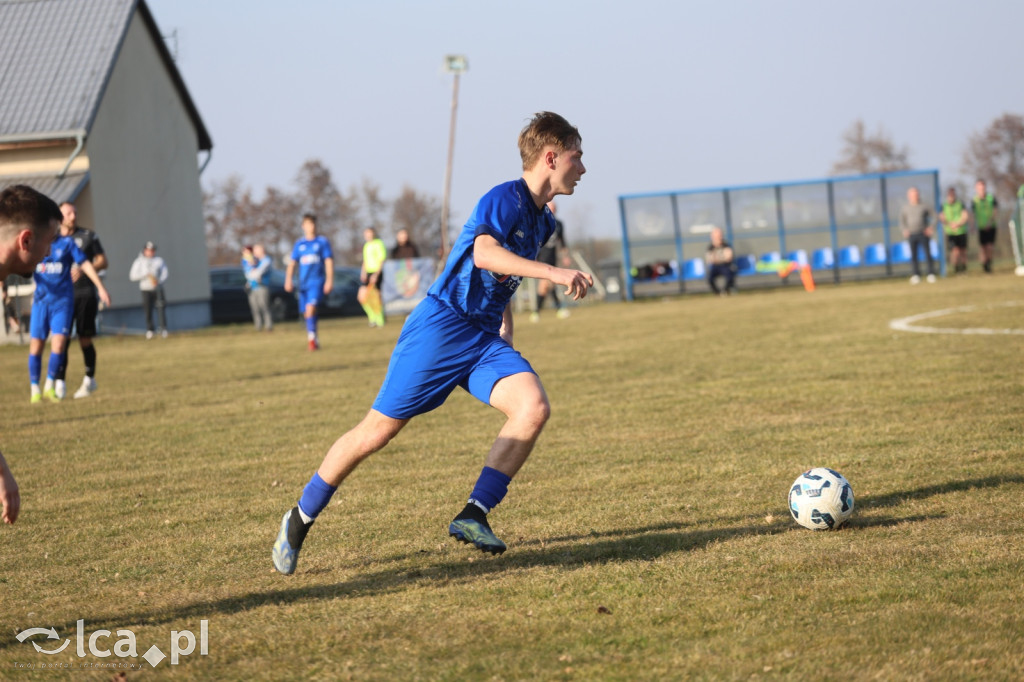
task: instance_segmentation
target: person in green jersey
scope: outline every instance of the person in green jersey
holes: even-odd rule
[[[383,264],[387,257],[387,247],[377,234],[375,229],[367,228],[364,233],[363,259],[360,277],[362,284],[357,294],[357,299],[365,311],[371,327],[383,327],[385,322],[380,291]]]
[[[943,203],[939,218],[943,224],[944,231],[947,237],[947,243],[955,273],[965,272],[967,268],[967,224],[969,216],[967,211],[962,202],[958,199],[955,188],[951,187],[946,192],[946,201]]]
[[[978,233],[979,243],[979,255],[984,271],[990,273],[992,269],[992,258],[998,223],[998,204],[995,197],[986,191],[986,183],[982,180],[978,180],[975,185],[975,195],[971,203],[971,208],[974,218],[975,227]]]

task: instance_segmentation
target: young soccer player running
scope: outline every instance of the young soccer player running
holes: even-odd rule
[[[304,236],[295,243],[286,269],[285,282],[285,290],[291,293],[294,289],[293,278],[297,266],[299,285],[299,307],[305,317],[309,350],[314,351],[319,349],[318,332],[318,309],[324,298],[332,291],[334,274],[333,253],[329,240],[325,237],[317,234],[316,216],[308,213],[303,216],[302,225]]]
[[[100,299],[106,305],[110,306],[110,297],[95,268],[88,258],[77,246],[68,225],[62,224],[60,233],[51,246],[49,254],[37,265],[34,274],[35,288],[30,321],[29,370],[31,389],[30,400],[34,403],[41,401],[43,396],[53,401],[64,400],[66,389],[63,378],[67,359],[67,344],[74,315],[74,284],[72,278],[72,265],[76,264],[93,283]],[[42,353],[47,336],[51,336],[51,352],[49,357],[45,387],[41,392],[39,385],[42,368]]]
[[[302,543],[316,516],[327,504],[340,483],[368,456],[383,447],[415,416],[439,407],[457,386],[502,412],[507,419],[487,455],[467,505],[449,524],[449,535],[495,555],[507,547],[491,530],[486,516],[504,497],[512,479],[524,463],[550,414],[547,396],[531,365],[512,347],[513,323],[510,302],[523,277],[543,278],[565,287],[565,294],[575,300],[584,297],[594,281],[589,274],[534,261],[540,248],[555,230],[554,218],[545,205],[557,194],[571,195],[584,172],[579,131],[558,114],[539,112],[518,135],[523,177],[494,187],[478,203],[454,244],[443,272],[405,322],[375,403],[363,420],[335,442],[305,488],[296,506],[284,514],[272,554],[275,569],[284,574],[294,573]]]

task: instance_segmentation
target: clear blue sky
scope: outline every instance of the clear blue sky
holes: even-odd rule
[[[393,198],[404,185],[441,197],[446,159],[452,78],[441,69],[445,54],[465,54],[471,66],[461,80],[451,205],[452,223],[461,224],[484,191],[521,173],[515,137],[533,111],[558,111],[581,129],[588,172],[574,194],[559,201],[568,235],[617,236],[620,231],[617,196],[630,193],[814,178],[826,175],[841,150],[841,134],[858,117],[874,132],[880,125],[898,145],[909,146],[914,168],[939,168],[944,184],[961,178],[961,158],[968,136],[1006,112],[1024,114],[1019,56],[1024,52],[1024,3],[1020,0],[861,0],[853,3],[816,0],[635,0],[631,1],[579,0],[502,2],[435,0],[305,0],[293,3],[264,0],[147,0],[163,33],[177,30],[178,65],[214,141],[213,157],[203,176],[204,185],[237,173],[259,196],[268,184],[288,189],[305,159],[321,158],[342,189],[369,177]]]

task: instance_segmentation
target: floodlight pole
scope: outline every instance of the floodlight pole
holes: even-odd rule
[[[453,89],[452,94],[448,150],[443,193],[441,219],[441,249],[439,267],[443,267],[449,250],[449,240],[448,229],[450,194],[456,124],[456,116],[458,101],[458,94],[460,75],[468,69],[468,61],[464,55],[447,55],[445,62],[445,70],[453,75]]]

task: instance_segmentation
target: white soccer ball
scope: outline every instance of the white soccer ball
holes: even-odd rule
[[[789,507],[794,519],[800,525],[813,530],[838,530],[844,526],[854,511],[854,496],[852,487],[845,477],[833,469],[818,467],[805,472],[796,479],[790,489],[789,496]]]

